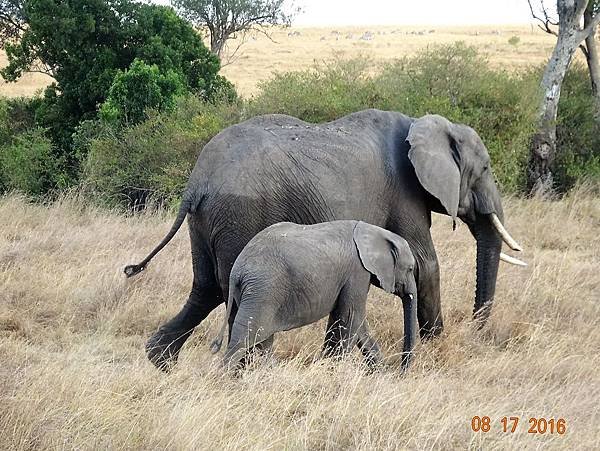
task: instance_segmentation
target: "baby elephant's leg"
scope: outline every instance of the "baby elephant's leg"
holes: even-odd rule
[[[364,355],[367,351],[373,359],[377,359],[379,348],[369,335],[366,325],[366,302],[370,276],[366,272],[349,281],[342,289],[337,299],[335,308],[330,314],[324,348],[325,357],[338,356],[347,353],[358,343],[361,349],[365,348]],[[363,345],[359,343],[362,339]]]
[[[271,346],[273,341],[273,332],[270,316],[265,312],[255,309],[250,306],[242,304],[238,311],[232,326],[231,337],[227,350],[224,357],[224,364],[227,368],[234,369],[241,369],[244,365],[248,352],[256,348],[268,350]]]
[[[255,349],[264,355],[269,355],[272,351],[272,349],[274,341],[274,335],[271,335],[270,337],[255,345]]]
[[[365,359],[366,364],[371,368],[373,368],[381,365],[383,361],[383,356],[377,343],[373,337],[371,336],[365,319],[364,323],[359,328],[357,332],[357,344]]]
[[[329,358],[341,357],[343,353],[343,331],[347,326],[345,322],[341,318],[342,315],[340,315],[336,308],[329,316],[322,353],[324,357]]]

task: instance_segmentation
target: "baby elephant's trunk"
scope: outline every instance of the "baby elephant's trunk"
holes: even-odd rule
[[[232,290],[234,289],[231,286],[227,303],[227,307],[222,326],[218,335],[213,341],[210,346],[210,350],[212,354],[216,354],[221,348],[224,337],[225,332],[231,312],[233,303],[235,302]]]
[[[413,355],[417,339],[418,326],[417,321],[417,298],[414,294],[410,293],[402,297],[403,308],[404,312],[404,341],[401,366],[404,372],[407,370],[411,362]]]

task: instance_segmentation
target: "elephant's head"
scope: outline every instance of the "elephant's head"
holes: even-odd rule
[[[415,260],[408,244],[403,238],[389,231],[373,225],[362,222],[358,222],[354,228],[353,237],[361,261],[364,268],[377,278],[382,289],[402,297],[408,296],[412,299],[416,299],[417,289],[414,273]]]
[[[457,217],[467,224],[477,243],[477,284],[475,304],[475,314],[485,319],[489,311],[486,307],[491,305],[494,295],[499,260],[501,256],[509,262],[518,264],[522,262],[500,253],[503,240],[514,250],[521,251],[520,247],[502,225],[504,220],[501,199],[491,171],[489,154],[481,139],[473,129],[465,125],[453,123],[438,115],[427,115],[414,121],[410,128],[407,139],[410,145],[408,156],[414,167],[417,177],[423,188],[439,202],[434,210],[450,215],[453,219]]]
[[[405,370],[410,363],[417,336],[417,288],[414,271],[415,267],[415,260],[407,241],[395,234],[379,227],[362,222],[358,222],[354,228],[353,237],[361,261],[365,269],[378,279],[380,286],[385,290],[401,297],[403,305],[404,317],[404,346],[402,360],[402,366]]]

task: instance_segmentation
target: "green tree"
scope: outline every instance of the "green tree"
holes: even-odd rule
[[[171,69],[165,74],[161,74],[157,65],[148,65],[136,58],[128,70],[118,72],[110,89],[108,99],[102,106],[100,112],[102,118],[110,122],[119,122],[127,124],[137,123],[147,118],[146,111],[149,107],[156,110],[170,110],[175,104],[176,96],[182,94],[185,89],[181,76]]]
[[[42,71],[52,76],[57,81],[47,89],[37,115],[40,127],[47,128],[57,153],[65,157],[67,172],[75,176],[78,163],[71,146],[73,130],[82,120],[95,119],[98,107],[105,102],[117,74],[128,69],[136,58],[151,66],[155,66],[162,75],[169,80],[175,74],[185,84],[185,88],[204,98],[211,98],[219,89],[231,87],[217,73],[220,68],[219,60],[208,50],[190,24],[182,19],[169,7],[135,3],[129,0],[23,0],[22,13],[27,26],[14,42],[7,42],[5,47],[9,63],[0,73],[7,81],[16,81],[23,73],[34,70]]]

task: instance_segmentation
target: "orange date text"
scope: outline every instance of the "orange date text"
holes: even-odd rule
[[[495,429],[505,433],[514,433],[518,431],[521,418],[516,416],[506,416],[500,419],[499,422],[494,423],[489,416],[474,416],[471,420],[471,429],[475,432],[481,432],[485,433]],[[562,435],[566,433],[567,429],[567,424],[565,419],[561,418],[543,418],[531,417],[527,419],[527,425],[526,432],[530,434],[555,434]],[[524,431],[526,429],[520,428]]]

